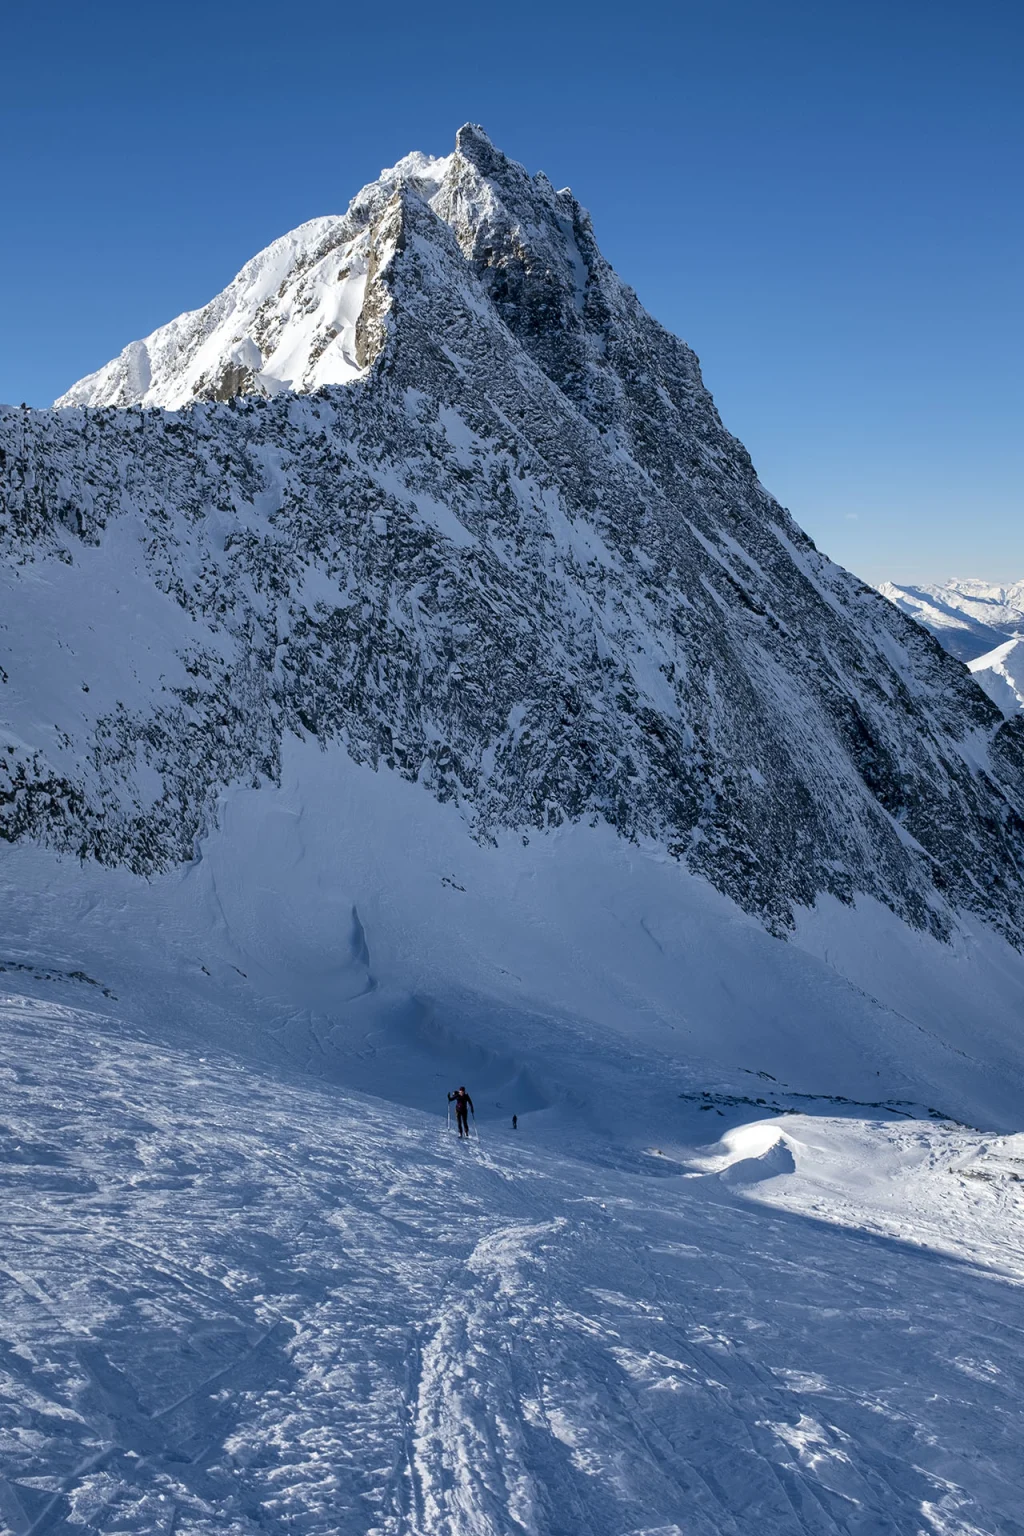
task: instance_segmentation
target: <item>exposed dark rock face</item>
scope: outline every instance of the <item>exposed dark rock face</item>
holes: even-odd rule
[[[206,398],[216,401],[225,402],[240,395],[259,392],[255,371],[241,363],[228,361],[216,377],[205,388],[199,387],[195,392],[197,398]]]
[[[185,680],[146,689],[67,735],[64,753],[19,745],[0,760],[0,829],[148,872],[190,856],[220,784],[274,779],[285,731],[341,739],[356,760],[389,767],[461,806],[474,836],[603,817],[625,837],[656,840],[780,933],[820,893],[876,896],[912,923],[944,935],[958,906],[981,913],[1019,944],[1024,936],[1024,725],[1003,718],[939,644],[874,591],[826,560],[759,483],[745,449],[723,428],[691,350],[653,321],[599,255],[588,217],[571,196],[506,160],[478,129],[464,128],[439,185],[410,177],[364,193],[347,217],[346,237],[368,222],[367,286],[355,332],[361,380],[308,395],[249,396],[178,412],[101,409],[6,413],[0,420],[0,525],[13,580],[34,562],[77,561],[80,547],[136,546],[155,593],[170,594],[183,613]]]

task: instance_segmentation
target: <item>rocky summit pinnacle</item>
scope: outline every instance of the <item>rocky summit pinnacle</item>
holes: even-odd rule
[[[356,195],[345,214],[314,219],[261,251],[211,303],[164,326],[67,391],[53,411],[6,411],[0,419],[0,533],[6,549],[9,635],[35,633],[35,648],[5,657],[6,735],[0,743],[0,832],[147,873],[192,857],[223,785],[274,782],[288,733],[343,743],[350,756],[456,805],[475,839],[600,821],[684,863],[779,933],[825,893],[847,904],[872,896],[912,924],[948,936],[964,909],[979,913],[1019,945],[1024,938],[1024,724],[1004,716],[932,638],[881,596],[826,559],[759,483],[747,452],[722,424],[691,350],[652,319],[599,253],[589,217],[573,196],[508,159],[470,124],[445,158],[411,154]],[[52,650],[40,661],[40,592],[54,605]]]

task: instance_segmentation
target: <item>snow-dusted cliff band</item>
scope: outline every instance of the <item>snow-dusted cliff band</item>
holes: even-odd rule
[[[446,160],[411,155],[358,195],[344,217],[313,220],[257,256],[212,304],[153,333],[42,412],[6,409],[0,419],[0,528],[5,546],[0,831],[147,873],[191,858],[221,785],[275,781],[286,734],[341,741],[356,761],[390,768],[459,808],[477,840],[580,820],[606,820],[625,838],[653,840],[778,932],[822,893],[875,896],[912,924],[945,936],[959,907],[979,912],[1018,944],[1024,939],[1024,725],[1005,718],[936,642],[883,598],[823,557],[759,483],[745,449],[723,428],[691,350],[656,323],[600,256],[588,216],[571,195],[506,159],[477,127],[465,127]]]

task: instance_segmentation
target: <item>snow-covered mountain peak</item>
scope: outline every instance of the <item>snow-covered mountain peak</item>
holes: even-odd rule
[[[1024,581],[1007,584],[992,583],[976,578],[951,578],[939,584],[911,585],[886,582],[879,586],[880,592],[930,631],[951,654],[966,662],[985,657],[1006,639],[1024,633]]]
[[[355,194],[345,214],[313,219],[278,239],[248,261],[228,287],[201,309],[183,314],[141,340],[132,342],[106,366],[78,382],[54,403],[58,406],[121,407],[139,405],[179,409],[198,399],[223,401],[244,394],[307,393],[360,378],[377,352],[359,343],[372,231],[398,192],[412,194],[453,230],[460,249],[502,316],[556,384],[592,401],[600,397],[608,380],[590,376],[607,354],[608,317],[637,304],[598,253],[588,216],[567,190],[558,192],[542,172],[533,176],[497,149],[480,126],[468,123],[459,130],[454,151],[443,158],[412,151]],[[385,307],[378,296],[362,321],[368,335]]]
[[[426,199],[433,197],[451,165],[452,156],[435,157],[416,150],[402,157],[393,167],[383,169],[376,181],[366,184],[352,199],[347,210],[346,219],[354,229],[363,229],[378,218],[396,191],[408,185]]]
[[[456,150],[466,158],[474,162],[487,175],[489,166],[495,163],[510,163],[504,153],[497,149],[484,128],[479,124],[467,122],[456,133]]]
[[[276,240],[246,263],[227,288],[201,309],[181,315],[142,340],[132,342],[106,366],[79,381],[54,403],[58,406],[121,407],[139,405],[179,409],[197,399],[225,400],[241,394],[273,395],[284,391],[309,392],[328,385],[349,383],[364,371],[355,334],[365,292],[370,231],[398,190],[407,186],[426,199],[436,194],[452,160],[413,151],[357,192],[345,214],[314,218]]]
[[[915,926],[950,935],[959,909],[973,908],[1024,944],[1024,721],[1008,720],[916,626],[821,555],[759,483],[746,450],[724,429],[691,350],[652,319],[603,258],[580,203],[500,153],[480,129],[467,124],[449,157],[408,156],[358,193],[347,213],[311,221],[262,251],[211,304],[162,328],[64,397],[63,405],[188,407],[179,417],[115,410],[0,414],[0,526],[22,559],[44,550],[58,578],[102,547],[116,612],[123,578],[110,549],[133,528],[141,562],[139,615],[157,590],[171,606],[153,693],[130,677],[99,691],[107,655],[81,680],[52,663],[72,695],[47,706],[45,727],[14,715],[10,741],[26,744],[0,765],[0,808],[12,839],[29,836],[147,873],[189,857],[223,784],[278,779],[284,741],[305,733],[455,801],[476,838],[604,820],[625,838],[652,841],[780,933],[820,896],[878,898]],[[93,651],[94,617],[83,616],[82,654]],[[36,589],[15,579],[17,594],[36,604]],[[1000,877],[979,885],[980,863]]]

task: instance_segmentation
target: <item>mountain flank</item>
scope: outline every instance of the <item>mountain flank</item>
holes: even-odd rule
[[[285,737],[312,737],[459,807],[469,836],[486,843],[511,829],[525,838],[571,822],[608,823],[624,839],[661,848],[780,934],[825,893],[848,905],[870,895],[912,925],[946,938],[963,910],[978,913],[1018,946],[1024,938],[1024,724],[1006,718],[930,635],[877,593],[826,559],[759,482],[746,450],[723,426],[691,350],[652,319],[599,253],[589,217],[570,192],[525,171],[468,124],[444,159],[412,154],[355,197],[346,214],[311,220],[255,258],[212,303],[135,343],[46,411],[5,409],[0,417],[0,534],[5,550],[0,822],[1,833],[148,875],[192,859],[224,785],[277,783]]]

